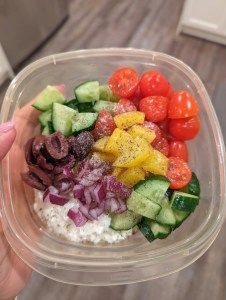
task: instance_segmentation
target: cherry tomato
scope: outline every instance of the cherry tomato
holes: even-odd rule
[[[195,116],[199,113],[199,106],[196,100],[189,92],[185,91],[178,91],[173,93],[173,95],[169,102],[168,115],[169,118],[174,119],[178,119],[190,117]]]
[[[160,122],[157,123],[157,124],[161,130],[162,132],[162,136],[166,138],[168,141],[172,141],[176,138],[172,137],[172,136],[169,132],[169,123],[170,119],[166,118],[164,121]]]
[[[164,75],[159,72],[155,70],[152,70],[145,72],[142,76],[139,84],[141,89],[141,92],[144,97],[151,96],[162,96],[167,97],[172,88],[170,84],[164,76]]]
[[[169,90],[167,96],[170,100],[174,94],[174,91],[172,86],[170,84]]]
[[[106,136],[111,135],[114,130],[116,127],[114,120],[110,113],[107,111],[104,110],[100,112],[99,113],[95,126],[93,133],[95,139],[98,139],[104,136]]]
[[[136,106],[132,103],[133,102],[127,99],[122,99],[124,98],[120,99],[116,106],[114,110],[114,115],[116,115],[126,112],[133,111],[137,111],[137,110]]]
[[[176,157],[178,157],[182,159],[187,162],[188,160],[188,149],[186,143],[182,141],[171,141],[169,144],[169,156]]]
[[[166,176],[169,179],[170,183],[170,188],[175,189],[180,189],[187,185],[191,179],[192,175],[192,173],[189,167],[185,161],[180,158],[176,157],[169,157],[169,163],[168,170]]]
[[[140,111],[144,112],[146,120],[154,122],[158,122],[162,121],[166,118],[167,114],[168,104],[168,98],[160,96],[152,96],[141,99],[140,102],[139,107]]]
[[[198,117],[196,116],[192,117],[183,119],[171,119],[169,123],[169,131],[170,133],[175,139],[180,140],[189,140],[194,138],[198,133],[200,129],[200,121]]]
[[[153,142],[158,140],[162,137],[162,133],[159,127],[155,123],[147,121],[144,121],[144,122],[143,126],[149,129],[154,131],[156,136],[155,140]]]
[[[134,69],[130,68],[122,68],[117,70],[112,74],[112,75],[109,80],[109,85],[113,93],[119,96],[119,97],[126,98],[133,96],[136,91],[137,87],[139,83],[139,77],[137,73]]]
[[[169,144],[166,138],[162,137],[158,138],[160,139],[155,139],[151,144],[153,147],[154,148],[162,153],[166,156],[170,155],[169,154]]]

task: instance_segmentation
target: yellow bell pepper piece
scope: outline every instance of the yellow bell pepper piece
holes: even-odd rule
[[[123,152],[126,147],[133,142],[134,139],[125,131],[118,128],[116,128],[110,137],[106,145],[105,150],[107,152],[117,155],[122,152]]]
[[[96,141],[93,145],[93,150],[104,152],[106,145],[109,139],[109,136],[106,136]]]
[[[123,169],[118,167],[114,167],[112,174],[114,176],[118,177],[121,173],[123,170]]]
[[[134,112],[126,112],[118,115],[114,117],[114,121],[115,121],[117,127],[121,129],[125,129],[130,127],[136,124],[143,124],[145,118],[145,114],[142,112],[136,111]]]
[[[109,162],[113,162],[117,159],[116,158],[113,154],[100,152],[94,152],[93,154],[97,155],[99,158],[105,161]]]
[[[132,187],[137,183],[140,181],[145,179],[145,171],[140,167],[131,167],[133,168],[129,168],[119,174],[118,179],[120,181],[126,185],[130,187]]]
[[[144,127],[140,125],[134,125],[130,128],[129,128],[127,132],[133,137],[140,137],[146,140],[150,143],[156,138],[156,135],[154,131]]]
[[[132,143],[128,144],[126,149],[121,153],[113,164],[113,166],[118,167],[127,168],[134,167],[139,165],[150,156],[151,150],[151,149],[147,141],[141,138],[138,137],[134,139]]]
[[[151,154],[142,164],[142,168],[146,171],[148,171],[155,174],[162,175],[166,175],[166,174],[168,167],[168,158],[159,151],[154,149],[153,150]]]

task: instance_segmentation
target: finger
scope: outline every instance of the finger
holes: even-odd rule
[[[10,149],[15,139],[16,135],[16,131],[12,122],[8,122],[6,123],[2,123],[0,126],[0,160],[2,160],[8,152]]]

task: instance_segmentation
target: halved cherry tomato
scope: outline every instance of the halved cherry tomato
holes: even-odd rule
[[[114,130],[116,127],[114,120],[110,113],[107,111],[104,110],[100,112],[97,119],[93,133],[94,137],[96,140],[102,137],[111,135]]]
[[[168,170],[166,176],[169,179],[170,183],[170,188],[175,189],[180,189],[187,185],[189,182],[192,176],[192,173],[189,167],[185,161],[177,157],[169,157],[169,163]]]
[[[189,92],[185,91],[178,91],[173,93],[173,95],[169,102],[168,115],[169,118],[174,119],[188,118],[189,117],[196,116],[199,112],[199,106],[196,100]]]
[[[136,107],[139,108],[139,103],[140,101],[143,97],[141,93],[140,86],[138,85],[136,90],[133,96],[132,96],[128,99],[131,100]]]
[[[116,106],[114,110],[114,115],[116,115],[126,112],[133,111],[137,111],[137,110],[136,106],[132,103],[133,102],[127,99],[122,99],[124,98],[120,99]]]
[[[169,144],[166,138],[162,137],[158,138],[160,139],[155,139],[151,144],[153,147],[154,148],[162,153],[166,156],[170,155],[169,154]]]
[[[169,101],[167,97],[157,96],[152,96],[141,99],[140,102],[139,107],[140,111],[144,112],[146,120],[154,122],[158,122],[162,121],[166,118],[167,114],[168,106],[168,101]]]
[[[141,89],[141,92],[144,97],[151,96],[162,96],[167,97],[169,93],[171,93],[172,88],[170,84],[167,80],[164,75],[159,72],[155,70],[152,70],[145,72],[142,76],[139,84]]]
[[[133,96],[136,91],[137,87],[139,83],[139,77],[137,73],[134,69],[130,68],[122,68],[117,70],[111,75],[111,76],[109,80],[109,86],[114,94],[118,95],[119,97],[126,98]]]
[[[196,116],[193,117],[181,119],[171,119],[169,123],[169,131],[170,133],[175,139],[184,141],[185,140],[189,140],[194,138],[198,133],[200,129],[200,121],[198,117]]]
[[[182,159],[187,162],[188,160],[188,149],[186,143],[182,141],[171,141],[169,144],[169,156],[176,157],[178,157]]]
[[[143,126],[149,129],[154,131],[156,136],[155,140],[153,142],[158,140],[162,137],[162,133],[159,127],[159,126],[152,122],[146,121],[145,120]]]

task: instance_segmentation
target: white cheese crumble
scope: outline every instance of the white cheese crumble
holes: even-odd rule
[[[45,223],[49,231],[50,231],[58,236],[77,243],[84,242],[91,242],[95,244],[100,242],[115,243],[125,239],[132,234],[132,230],[122,231],[115,231],[109,227],[111,219],[108,215],[102,214],[97,220],[93,221],[88,221],[84,226],[80,227],[76,227],[74,223],[67,215],[68,210],[77,204],[76,199],[71,199],[68,203],[63,206],[56,205],[49,203],[44,203],[42,199],[43,192],[37,192],[34,205],[34,209],[37,214],[43,223]]]

